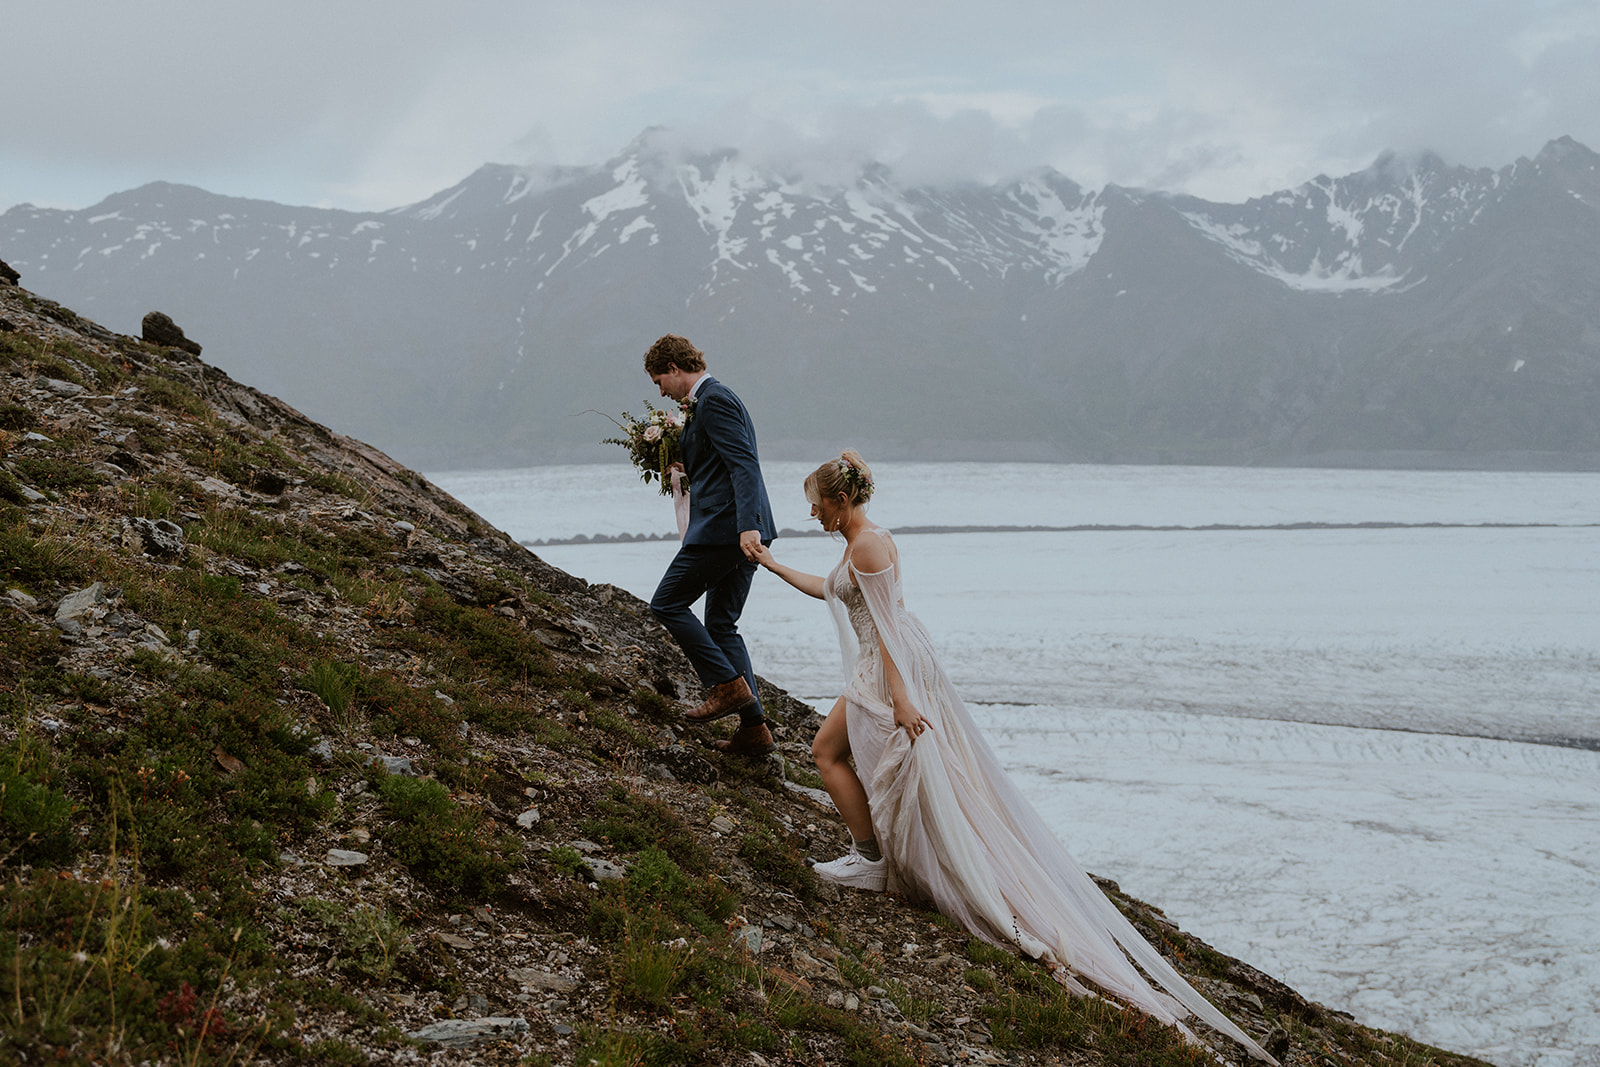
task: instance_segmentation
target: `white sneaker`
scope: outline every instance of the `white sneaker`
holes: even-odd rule
[[[833,861],[815,864],[811,869],[819,878],[836,884],[878,892],[885,891],[888,869],[887,859],[867,860],[853,848],[847,854]]]

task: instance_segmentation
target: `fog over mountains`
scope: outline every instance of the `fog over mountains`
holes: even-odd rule
[[[425,469],[610,457],[609,424],[584,409],[640,411],[653,391],[641,368],[642,351],[664,331],[688,334],[754,411],[765,457],[808,458],[820,449],[857,443],[872,457],[1567,466],[1600,466],[1600,156],[1567,137],[1498,170],[1456,168],[1435,157],[1381,159],[1367,170],[1233,205],[1113,186],[1089,191],[1049,169],[997,185],[903,186],[883,167],[865,167],[851,184],[820,185],[759,169],[732,152],[683,159],[649,131],[604,166],[539,171],[491,164],[425,202],[381,214],[282,206],[156,182],[75,212],[19,206],[0,216],[0,254],[33,290],[129,333],[148,310],[169,312],[217,365],[335,427]]]

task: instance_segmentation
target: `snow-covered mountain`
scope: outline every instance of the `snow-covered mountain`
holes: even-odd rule
[[[418,466],[509,464],[589,454],[610,426],[585,409],[617,411],[651,394],[639,357],[661,332],[687,333],[755,410],[766,453],[811,453],[818,444],[861,443],[883,455],[1261,461],[1425,457],[1575,464],[1600,453],[1600,157],[1568,138],[1493,172],[1386,155],[1367,170],[1233,205],[1112,186],[1089,192],[1049,169],[996,185],[905,186],[877,165],[844,182],[820,183],[757,168],[732,151],[685,159],[649,131],[604,166],[539,170],[491,164],[424,202],[384,213],[350,213],[243,200],[157,182],[77,212],[17,207],[0,216],[0,253],[33,289],[129,332],[149,309],[169,312],[221,367]]]

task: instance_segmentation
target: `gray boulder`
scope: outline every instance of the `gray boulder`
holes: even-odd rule
[[[594,882],[619,881],[626,877],[626,868],[603,858],[589,857],[582,860]]]
[[[154,520],[143,518],[133,518],[131,522],[143,546],[143,550],[153,556],[176,557],[183,555],[185,541],[185,533],[182,527],[168,520],[162,519]]]
[[[58,602],[54,616],[57,625],[67,622],[78,622],[94,607],[106,601],[104,582],[96,581],[89,586],[69,594]]]

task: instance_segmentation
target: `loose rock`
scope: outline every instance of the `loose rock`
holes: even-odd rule
[[[26,611],[31,612],[38,610],[38,602],[35,598],[19,589],[12,588],[6,591],[6,596],[16,605]]]
[[[78,622],[94,607],[106,601],[104,582],[96,581],[89,586],[66,596],[57,605],[54,617],[58,626],[67,621]]]
[[[584,863],[592,878],[597,882],[610,881],[621,881],[626,875],[626,871],[623,867],[602,858],[586,858]]]
[[[528,1023],[520,1017],[488,1017],[476,1020],[445,1020],[405,1034],[409,1038],[453,1048],[465,1047],[479,1042],[500,1039],[529,1031]]]
[[[163,519],[131,518],[130,523],[145,551],[153,556],[174,558],[181,557],[184,549],[185,533],[182,527],[168,520]]]

